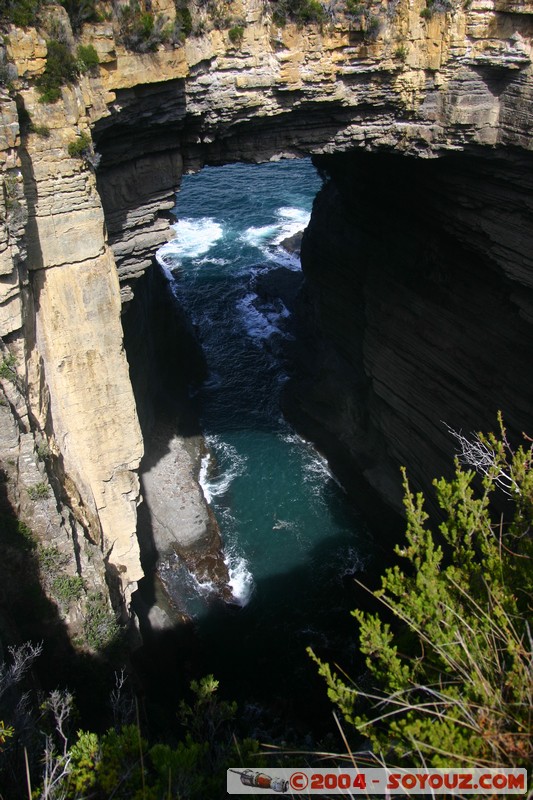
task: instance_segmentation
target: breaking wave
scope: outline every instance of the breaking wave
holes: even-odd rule
[[[245,472],[246,466],[246,457],[238,453],[235,447],[224,441],[217,435],[209,435],[205,437],[209,452],[202,458],[199,477],[199,482],[207,502],[212,503],[213,499],[221,497],[226,493],[234,480]]]
[[[206,254],[223,235],[223,226],[210,217],[204,217],[197,219],[180,219],[172,227],[175,237],[156,251],[156,260],[166,272],[174,270],[181,265],[183,258],[196,259]]]

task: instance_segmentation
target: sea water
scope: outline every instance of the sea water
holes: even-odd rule
[[[256,278],[273,269],[300,270],[299,258],[283,249],[281,241],[306,227],[320,180],[308,159],[256,165],[239,164],[203,169],[199,174],[184,176],[175,207],[174,239],[159,249],[156,257],[171,281],[174,293],[191,318],[207,359],[209,376],[196,397],[208,448],[199,476],[203,492],[214,511],[221,530],[234,604],[217,602],[215,587],[208,582],[202,584],[170,563],[164,568],[166,584],[193,619],[206,673],[213,671],[227,694],[251,706],[275,708],[281,718],[300,718],[315,706],[324,713],[325,687],[319,686],[315,667],[306,654],[306,646],[337,660],[348,659],[355,646],[355,625],[348,614],[353,600],[346,577],[364,569],[369,557],[369,541],[361,521],[332,475],[325,459],[284,421],[280,409],[280,393],[287,377],[279,355],[281,339],[291,336],[290,313],[280,298],[263,298],[255,290]]]

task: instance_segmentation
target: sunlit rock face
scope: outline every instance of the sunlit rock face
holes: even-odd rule
[[[350,181],[362,189],[355,199],[340,176],[319,202],[311,236],[318,253],[329,239],[329,255],[319,264],[315,253],[305,268],[309,277],[308,301],[321,331],[338,358],[347,360],[353,385],[367,400],[347,400],[344,422],[329,427],[348,448],[373,485],[396,498],[396,480],[377,462],[403,460],[420,476],[445,448],[439,417],[452,424],[480,426],[500,406],[516,427],[522,423],[527,386],[514,393],[509,379],[503,396],[493,387],[506,382],[494,363],[516,375],[521,349],[505,337],[520,336],[528,309],[525,285],[531,272],[523,220],[528,197],[519,164],[505,155],[531,149],[531,11],[527,3],[476,1],[422,18],[423,2],[372,3],[373,24],[340,17],[330,25],[277,28],[262,1],[236,2],[231,14],[245,21],[243,41],[233,45],[227,31],[205,26],[202,35],[189,37],[184,46],[140,55],[123,50],[110,23],[84,25],[81,41],[94,44],[100,59],[98,72],[62,89],[62,99],[53,105],[39,103],[34,83],[45,67],[45,31],[11,29],[6,51],[17,69],[18,110],[9,95],[2,95],[0,153],[5,211],[0,239],[0,323],[4,340],[16,354],[32,426],[45,431],[67,488],[62,502],[70,503],[101,547],[126,596],[142,573],[136,536],[136,506],[140,499],[137,471],[144,448],[122,337],[120,299],[126,314],[140,277],[152,262],[155,248],[168,236],[168,213],[183,171],[223,162],[363,151],[370,154],[348,163]],[[494,333],[485,357],[463,344],[479,335],[471,308],[493,308]],[[344,247],[355,218],[361,218],[364,256],[348,281]],[[334,293],[343,287],[354,300],[354,317],[334,331]],[[459,296],[469,296],[469,309],[463,309],[464,338],[458,325],[444,337],[433,328],[446,312],[460,319]],[[69,155],[68,145],[84,134],[91,135],[102,161]],[[428,393],[415,392],[412,372],[431,389],[438,402],[432,407]],[[395,153],[392,193],[382,153]],[[422,326],[413,291],[415,284],[429,321]],[[22,106],[31,115],[32,127],[20,132]],[[405,420],[412,418],[413,438],[406,453]],[[439,374],[457,375],[441,392]],[[505,301],[497,302],[495,285],[506,286]],[[324,228],[325,223],[339,233],[339,244]],[[475,159],[473,149],[489,154],[484,162]],[[375,237],[375,257],[369,255],[370,238]],[[382,343],[394,339],[393,355]],[[506,206],[498,217],[496,197]],[[339,220],[326,209],[336,205]],[[475,354],[485,369],[470,362]]]

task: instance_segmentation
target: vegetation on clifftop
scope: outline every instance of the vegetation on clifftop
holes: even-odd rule
[[[40,10],[42,6],[42,0],[0,0],[0,20],[10,22],[19,27],[24,27],[35,24]]]
[[[256,740],[237,737],[236,704],[217,698],[218,683],[211,675],[191,683],[190,698],[182,700],[176,713],[176,731],[171,741],[149,740],[143,735],[138,701],[126,690],[124,672],[115,674],[116,684],[109,697],[109,708],[115,723],[100,733],[79,728],[73,694],[64,690],[53,690],[37,704],[33,693],[26,692],[25,682],[34,661],[42,655],[42,646],[25,645],[10,649],[10,659],[0,666],[0,781],[4,800],[30,795],[37,800],[81,800],[89,797],[96,800],[159,800],[164,797],[176,800],[201,800],[224,796],[226,784],[227,767],[250,762],[262,767],[264,760],[258,756],[259,746]],[[23,748],[27,754],[27,768],[24,767]]]
[[[477,435],[471,442],[460,436],[463,466],[457,461],[454,479],[433,482],[444,521],[430,528],[422,494],[413,495],[405,477],[406,544],[395,551],[406,566],[395,565],[384,572],[381,589],[374,594],[384,609],[377,613],[353,611],[360,627],[359,648],[366,657],[367,674],[364,689],[340,676],[327,664],[314,657],[327,684],[330,698],[342,711],[347,721],[369,740],[376,759],[392,764],[442,767],[487,766],[529,767],[533,760],[533,645],[530,625],[533,607],[533,454],[531,441],[512,452],[502,425],[500,437]]]

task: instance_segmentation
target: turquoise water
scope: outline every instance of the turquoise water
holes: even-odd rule
[[[363,570],[369,559],[369,540],[362,522],[329,472],[327,462],[282,419],[279,394],[287,377],[280,354],[283,341],[290,337],[290,311],[281,299],[255,290],[269,272],[288,280],[298,279],[299,262],[279,245],[283,239],[306,226],[320,181],[309,160],[252,165],[235,165],[204,169],[198,174],[184,177],[175,208],[175,239],[158,251],[158,259],[172,281],[175,293],[191,317],[207,357],[209,377],[197,396],[202,425],[210,451],[202,464],[201,483],[221,528],[235,603],[232,607],[218,601],[212,584],[200,584],[170,563],[164,570],[167,585],[194,620],[202,664],[219,678],[226,694],[251,703],[274,705],[281,715],[305,716],[311,695],[326,695],[304,650],[309,644],[325,655],[348,659],[353,651],[354,625],[348,613],[353,604],[350,576]],[[318,700],[316,707],[322,714],[326,706]]]

